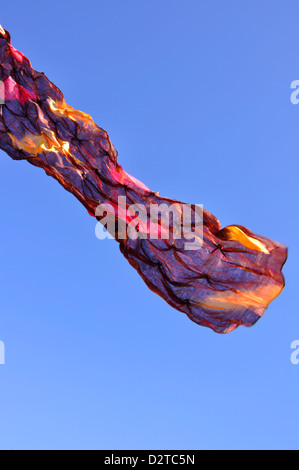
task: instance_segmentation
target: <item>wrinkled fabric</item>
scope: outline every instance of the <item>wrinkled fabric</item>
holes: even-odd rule
[[[270,302],[281,292],[284,286],[284,280],[281,270],[287,256],[286,246],[255,234],[243,226],[232,226],[222,229],[219,220],[204,209],[203,213],[202,246],[199,250],[187,250],[182,239],[161,239],[120,237],[120,230],[127,226],[133,217],[118,209],[118,196],[126,197],[126,205],[143,204],[149,217],[151,204],[164,204],[168,207],[174,204],[179,215],[182,211],[183,203],[162,197],[125,172],[117,160],[117,154],[106,131],[97,126],[89,115],[75,110],[66,104],[62,92],[42,73],[36,72],[28,59],[11,45],[9,33],[0,27],[0,78],[5,102],[1,105],[0,124],[0,148],[15,160],[26,160],[33,165],[44,169],[46,174],[54,178],[83,204],[90,214],[103,221],[103,215],[97,214],[98,204],[108,204],[115,208],[117,223],[116,241],[120,244],[120,250],[129,262],[138,272],[150,289],[158,294],[173,307],[184,313],[197,324],[208,327],[219,333],[228,333],[240,325],[251,326],[263,315]],[[160,221],[159,234],[163,228]],[[195,207],[191,206],[193,216]]]

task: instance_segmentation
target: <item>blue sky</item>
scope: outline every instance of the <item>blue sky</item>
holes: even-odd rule
[[[298,1],[203,2],[198,0],[141,2],[136,0],[49,2],[15,0],[14,4],[1,4],[0,24],[11,33],[13,45],[31,59],[34,68],[45,73],[64,92],[67,103],[92,115],[95,121],[108,132],[119,153],[121,166],[161,195],[201,204],[220,219],[223,226],[237,223],[289,246],[289,258],[285,266],[286,289],[270,306],[265,316],[252,329],[240,328],[224,337],[197,326],[150,291],[120,253],[114,240],[99,241],[95,236],[95,222],[76,199],[38,169],[23,162],[14,162],[1,151],[0,213],[2,228],[0,235],[1,272],[0,337],[6,347],[6,364],[0,367],[0,449],[279,449],[299,448],[299,366],[290,364],[291,342],[299,339],[298,278],[298,188],[299,107],[290,103],[291,81],[299,79],[298,38]]]

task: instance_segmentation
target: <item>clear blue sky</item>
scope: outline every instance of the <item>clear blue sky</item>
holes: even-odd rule
[[[35,69],[45,72],[62,90],[69,104],[92,115],[95,121],[109,132],[124,169],[163,195],[201,204],[219,218],[223,226],[236,223],[288,245],[289,258],[285,267],[286,289],[270,306],[265,316],[252,329],[240,328],[225,337],[195,325],[149,290],[121,254],[114,240],[99,241],[94,234],[95,222],[75,198],[42,172],[24,162],[14,162],[1,151],[0,220],[1,291],[0,338],[6,345],[6,366],[0,366],[0,449],[223,449],[299,448],[299,366],[290,364],[291,342],[299,338],[298,277],[298,207],[299,106],[290,104],[291,82],[299,78],[298,17],[298,1],[174,1],[166,0],[56,1],[15,1],[11,4],[2,1],[0,23],[11,33],[13,45],[30,58]]]

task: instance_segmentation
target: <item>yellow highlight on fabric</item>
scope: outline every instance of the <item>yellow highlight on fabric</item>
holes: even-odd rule
[[[212,309],[221,310],[228,310],[240,305],[249,309],[254,309],[258,314],[257,309],[265,309],[269,304],[273,300],[279,295],[283,288],[283,287],[274,284],[270,286],[260,286],[255,289],[245,291],[241,290],[221,292],[214,293],[206,298],[203,303],[199,302],[198,304],[205,306]]]
[[[227,226],[229,227],[225,227],[225,237],[227,240],[238,241],[244,246],[250,249],[252,249],[260,251],[267,254],[271,254],[269,252],[263,243],[258,240],[247,235],[238,227],[234,226]]]
[[[13,146],[19,150],[22,150],[28,153],[36,156],[43,152],[50,152],[61,153],[65,154],[69,153],[70,147],[69,143],[56,138],[56,137],[53,131],[48,130],[47,132],[43,132],[39,135],[37,135],[30,133],[25,134],[21,141],[15,137],[15,136],[9,133],[8,134],[12,142]]]
[[[50,98],[47,101],[49,106],[51,110],[56,116],[63,117],[68,117],[73,121],[75,122],[79,121],[94,125],[96,128],[96,125],[93,120],[91,116],[83,112],[76,110],[67,104],[64,100],[60,103],[56,103],[55,101]]]

